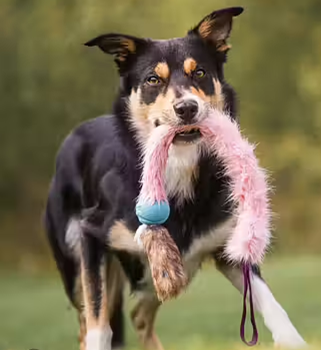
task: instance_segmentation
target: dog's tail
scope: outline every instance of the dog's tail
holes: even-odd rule
[[[123,297],[123,290],[125,286],[125,275],[123,271],[122,267],[119,261],[116,256],[112,255],[108,257],[106,283],[107,281],[107,291],[108,309],[110,317],[110,325],[112,329],[113,333],[112,342],[112,349],[124,347],[125,343],[124,318],[124,313],[123,306],[124,302]]]

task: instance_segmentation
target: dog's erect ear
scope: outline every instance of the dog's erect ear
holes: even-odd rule
[[[109,34],[101,35],[85,43],[85,45],[90,47],[97,46],[106,53],[113,55],[116,62],[120,69],[125,66],[126,66],[126,62],[129,58],[134,56],[138,52],[147,44],[147,40],[138,38],[132,36],[112,33]]]
[[[232,23],[233,17],[239,16],[243,11],[243,7],[233,7],[229,8],[223,9],[213,12],[207,16],[193,29],[189,31],[189,34],[196,34],[206,41],[216,46],[217,50],[223,52],[227,51],[230,47],[226,42],[230,34],[232,27]]]

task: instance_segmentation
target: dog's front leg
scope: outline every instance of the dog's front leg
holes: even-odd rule
[[[262,314],[265,324],[272,334],[275,345],[278,346],[290,349],[300,349],[306,346],[305,342],[291,322],[287,314],[278,302],[277,302],[268,286],[262,278],[258,267],[254,267],[251,280],[254,304],[256,310]],[[223,259],[220,258],[216,259],[218,269],[222,272],[241,293],[243,292],[243,279],[242,270],[237,266],[233,266]]]
[[[111,346],[112,332],[109,324],[108,305],[106,283],[106,259],[104,246],[93,237],[88,235],[84,232],[81,242],[81,281],[83,293],[84,311],[87,332],[85,338],[86,350],[111,350]]]

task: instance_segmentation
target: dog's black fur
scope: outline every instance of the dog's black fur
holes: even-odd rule
[[[82,236],[80,253],[91,281],[89,285],[95,316],[99,317],[100,308],[101,278],[99,269],[104,259],[108,261],[117,256],[134,292],[148,288],[144,277],[147,266],[144,259],[130,250],[118,249],[109,241],[109,234],[115,223],[121,221],[130,232],[134,233],[139,225],[135,212],[135,205],[140,189],[142,144],[144,146],[144,131],[147,137],[150,129],[165,122],[158,117],[147,122],[141,114],[150,108],[161,110],[162,106],[158,105],[159,95],[169,103],[174,103],[168,95],[171,90],[175,101],[183,96],[185,91],[192,91],[209,103],[214,103],[218,85],[224,103],[223,108],[236,119],[236,104],[234,91],[225,81],[223,68],[226,58],[228,47],[226,40],[230,33],[233,17],[243,12],[240,7],[213,12],[184,37],[165,41],[156,41],[115,34],[103,35],[87,43],[87,46],[99,46],[103,51],[113,54],[119,69],[121,84],[118,96],[115,102],[112,115],[100,117],[80,125],[66,138],[57,156],[56,171],[51,184],[46,213],[46,227],[50,243],[69,298],[79,310],[79,303],[76,299],[76,280],[80,273],[80,259],[66,242],[66,231],[71,218],[77,218],[81,223]],[[197,176],[191,178],[193,199],[170,195],[171,216],[165,224],[182,254],[188,251],[194,241],[229,218],[232,212],[227,200],[229,195],[226,178],[222,176],[220,165],[205,155],[200,155],[197,166]],[[120,292],[110,322],[113,333],[113,346],[123,345],[122,296]],[[221,246],[210,253],[219,260],[219,264],[225,263],[219,254]],[[188,124],[184,117],[168,123]],[[184,66],[188,58],[193,58],[192,66]],[[160,63],[166,63],[160,66],[159,74],[155,74],[155,67]]]

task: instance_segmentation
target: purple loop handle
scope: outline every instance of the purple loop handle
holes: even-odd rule
[[[243,264],[242,268],[243,268],[244,289],[243,294],[243,310],[240,328],[240,335],[242,340],[245,344],[249,346],[253,346],[257,344],[258,340],[258,332],[256,324],[255,317],[253,301],[251,283],[251,268],[250,264]],[[249,292],[250,315],[253,332],[252,333],[252,339],[248,342],[245,338],[245,326],[247,314],[247,294]]]

